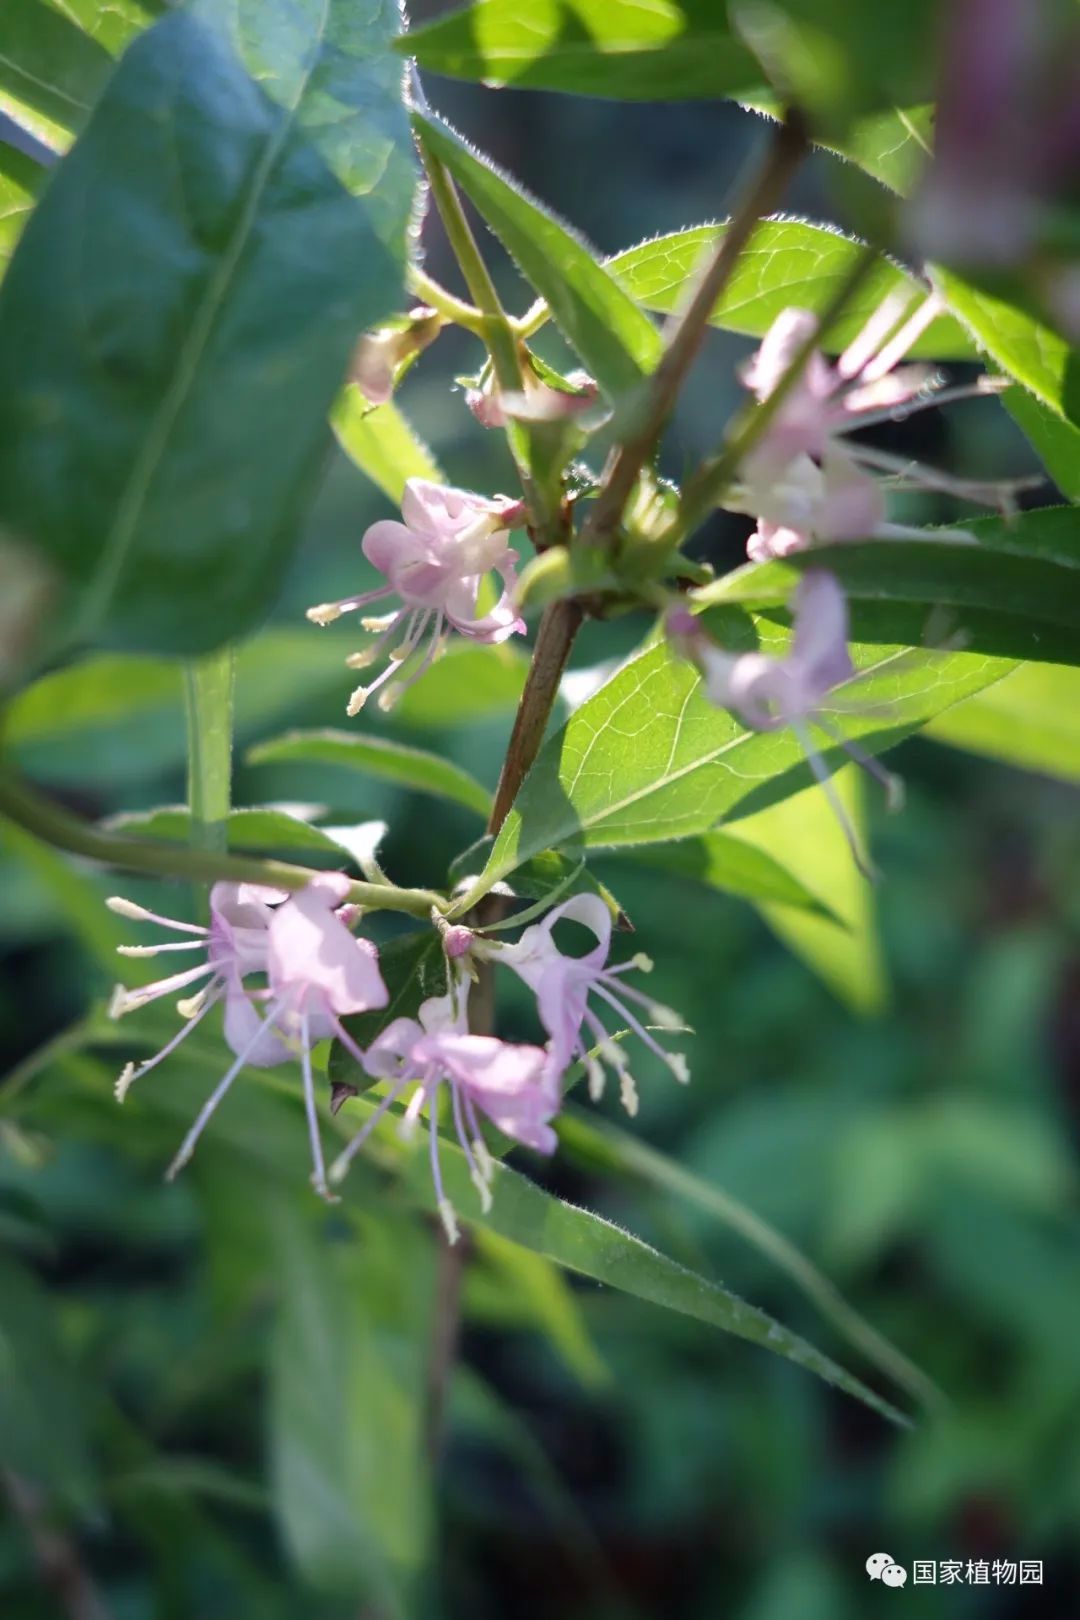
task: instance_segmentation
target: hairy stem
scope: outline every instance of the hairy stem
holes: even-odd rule
[[[312,869],[279,861],[191,848],[164,840],[134,839],[89,824],[8,775],[0,778],[0,813],[48,844],[120,870],[212,883],[219,880],[258,883],[291,891],[303,888],[317,873]],[[445,898],[430,890],[400,889],[392,885],[351,881],[348,899],[372,909],[389,909],[428,919],[433,906],[442,911],[446,906]]]
[[[725,288],[759,219],[777,206],[790,179],[810,146],[803,119],[797,112],[790,112],[783,122],[776,125],[763,163],[748,181],[710,260],[706,263],[687,305],[675,320],[658,367],[651,378],[639,425],[616,449],[607,478],[584,531],[583,538],[604,542],[616,528],[640,471],[657,446],[661,434],[699,350],[715,304]]]
[[[517,341],[510,322],[500,303],[496,289],[479,249],[465,213],[455,184],[441,161],[425,144],[422,126],[416,129],[421,158],[440,217],[472,298],[482,317],[481,335],[488,346],[499,387],[506,392],[519,392],[524,387]]]
[[[407,273],[407,283],[410,291],[449,321],[483,337],[485,329],[485,316],[481,310],[452,294],[419,266],[411,265]]]
[[[185,669],[185,704],[188,754],[187,775],[187,795],[191,818],[191,841],[193,848],[221,852],[227,848],[231,790],[235,656],[231,645],[200,659],[189,662]]]

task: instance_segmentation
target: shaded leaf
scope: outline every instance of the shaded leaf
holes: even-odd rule
[[[811,890],[793,869],[785,846],[783,863],[766,848],[760,848],[742,835],[758,818],[751,818],[739,824],[738,833],[715,832],[669,844],[651,844],[623,852],[620,857],[678,878],[694,881],[756,903],[773,903],[829,914],[832,909],[827,901]]]
[[[185,747],[181,665],[170,660],[141,656],[101,654],[78,660],[39,679],[14,698],[7,710],[4,741],[24,769],[48,781],[113,781],[149,776],[184,759]],[[237,735],[244,737],[283,717],[312,696],[331,696],[340,689],[340,672],[327,658],[326,647],[309,628],[271,630],[243,644],[237,651],[234,720]]]
[[[92,1479],[88,1431],[91,1408],[91,1390],[84,1386],[61,1339],[52,1302],[33,1275],[9,1256],[0,1256],[0,1463],[31,1485],[43,1488],[70,1505],[86,1503]]]
[[[393,711],[395,720],[421,728],[439,729],[469,724],[479,720],[512,713],[516,707],[528,672],[528,659],[509,643],[491,647],[472,646],[459,639],[452,642],[436,666],[401,696]]]
[[[636,1177],[664,1193],[678,1196],[740,1236],[796,1285],[842,1336],[874,1365],[922,1402],[941,1398],[930,1380],[846,1301],[832,1282],[782,1234],[731,1194],[597,1113],[573,1109],[559,1117],[558,1129],[561,1145],[593,1168],[600,1167],[612,1174]]]
[[[306,1578],[319,1590],[375,1599],[394,1616],[412,1612],[406,1594],[423,1566],[431,1520],[421,1449],[422,1388],[431,1279],[430,1244],[401,1220],[366,1221],[362,1238],[344,1242],[280,1209],[275,1222],[282,1294],[271,1356],[272,1475],[277,1513],[290,1548]]]
[[[881,633],[917,643],[922,637],[918,623],[903,606],[955,610],[940,618],[942,638],[976,651],[1062,662],[1080,660],[1080,550],[1074,509],[1052,508],[1023,513],[1012,519],[985,518],[966,524],[978,544],[966,544],[938,539],[930,529],[921,540],[877,541],[816,547],[782,561],[743,566],[697,593],[697,601],[763,607],[785,603],[804,568],[828,568],[853,600],[898,605],[894,619],[881,608]]]
[[[1080,501],[1080,416],[1073,410],[1071,421],[1023,387],[1015,386],[1004,391],[1002,402],[1017,423],[1063,495],[1070,501]]]
[[[475,154],[447,125],[415,114],[414,125],[422,142],[443,162],[514,259],[526,279],[547,302],[554,321],[606,394],[616,397],[634,389],[658,361],[662,347],[659,332],[582,241],[482,157]]]
[[[273,853],[289,851],[318,852],[331,856],[338,865],[342,864],[343,848],[335,839],[310,823],[273,806],[236,808],[229,813],[227,829],[227,847],[236,850]],[[160,838],[185,843],[191,842],[191,813],[185,806],[167,806],[148,811],[125,813],[110,818],[106,826],[140,837]]]
[[[291,763],[326,765],[356,771],[455,802],[486,817],[491,806],[491,794],[465,770],[441,756],[384,738],[329,729],[318,731],[296,731],[259,744],[248,752],[247,761],[252,765]]]
[[[251,29],[235,0],[195,0],[139,37],[129,48],[74,150],[57,171],[25,231],[0,290],[0,521],[44,550],[69,586],[57,633],[118,646],[189,653],[209,649],[257,622],[272,602],[328,444],[326,418],[357,333],[391,310],[399,298],[414,185],[414,164],[400,94],[400,65],[387,48],[397,9],[386,0],[359,16],[348,0],[301,0],[270,27]]]
[[[823,312],[864,251],[863,244],[833,229],[794,219],[774,219],[761,222],[739,259],[737,267],[713,311],[712,325],[753,336],[761,336],[779,313],[790,305]],[[664,315],[678,308],[688,294],[705,248],[724,234],[725,226],[703,225],[654,238],[608,259],[607,267],[635,300]],[[921,288],[913,274],[883,255],[846,305],[841,317],[829,330],[826,346],[831,353],[845,348],[885,297],[901,291],[913,295]],[[972,359],[976,352],[972,339],[954,318],[943,316],[934,321],[909,352],[915,358]]]

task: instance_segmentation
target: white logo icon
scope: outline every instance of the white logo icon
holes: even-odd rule
[[[877,1553],[867,1559],[865,1567],[871,1580],[880,1580],[886,1585],[893,1587],[903,1586],[907,1579],[907,1571],[893,1560],[891,1554]]]

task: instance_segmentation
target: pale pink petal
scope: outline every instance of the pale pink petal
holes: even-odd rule
[[[289,992],[311,992],[312,1010],[321,1005],[340,1015],[386,1006],[388,994],[379,969],[377,952],[371,942],[352,935],[331,908],[345,898],[349,883],[339,874],[321,874],[276,911],[270,926],[268,967],[272,990],[277,998]]]
[[[791,672],[796,673],[808,690],[816,689],[820,697],[852,676],[854,672],[847,646],[848,630],[848,613],[846,597],[834,576],[822,570],[804,572],[793,598],[794,629],[792,649],[786,662]]]
[[[227,1042],[234,1054],[238,1056],[248,1048],[265,1020],[265,1009],[258,1009],[244,992],[238,978],[227,986],[223,1032]],[[249,1064],[258,1067],[272,1067],[290,1059],[296,1054],[268,1026],[255,1042],[246,1059]]]

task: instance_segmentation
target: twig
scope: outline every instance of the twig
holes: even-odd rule
[[[776,126],[763,164],[750,180],[683,313],[677,318],[661,360],[652,377],[640,425],[616,450],[607,479],[583,532],[583,539],[604,542],[617,527],[638,475],[654,449],[700,347],[713,310],[729,280],[758,221],[777,206],[787,184],[810,146],[802,116],[790,110],[784,121]]]
[[[519,704],[502,769],[488,826],[489,833],[498,833],[537,754],[558,692],[558,687],[584,614],[579,604],[573,600],[563,599],[549,605],[541,617],[530,670]]]
[[[304,888],[317,873],[314,869],[274,860],[195,849],[166,840],[130,839],[89,824],[8,775],[0,777],[0,814],[50,845],[118,869],[211,883],[219,880],[257,883],[292,891]],[[431,891],[352,880],[347,898],[371,909],[392,909],[428,919],[433,906],[443,911],[446,899]]]

